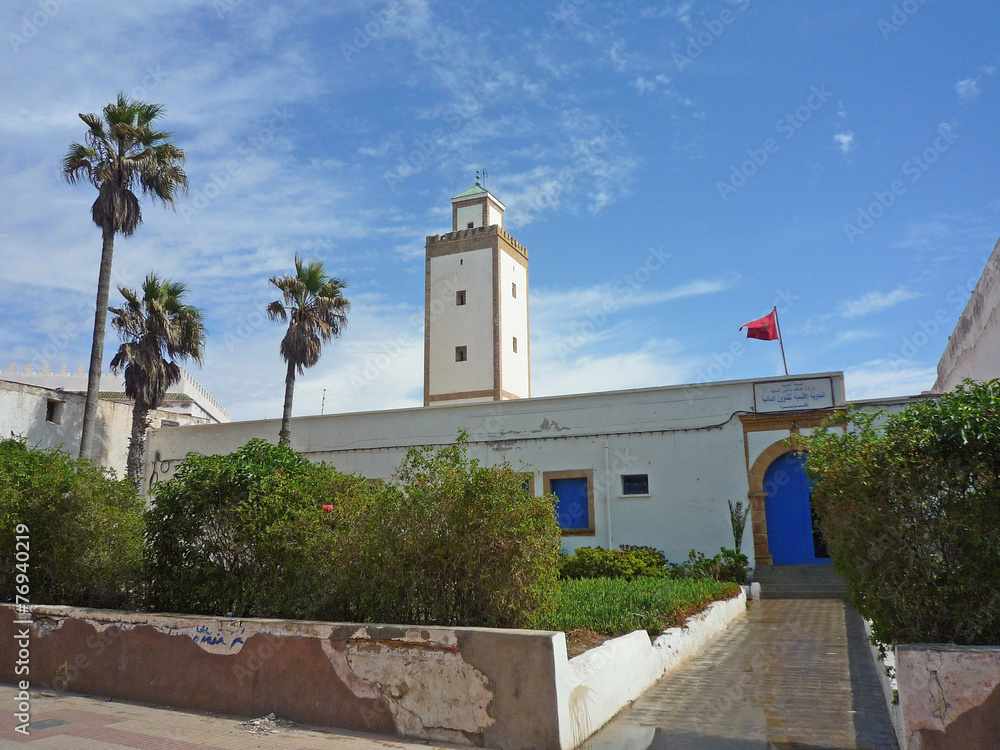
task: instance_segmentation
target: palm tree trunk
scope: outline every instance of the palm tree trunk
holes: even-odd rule
[[[141,489],[141,485],[144,479],[144,464],[146,441],[146,433],[150,423],[149,414],[149,408],[143,404],[135,402],[133,408],[132,428],[127,460],[127,477],[137,491]]]
[[[114,229],[106,225],[103,229],[103,240],[92,347],[88,375],[88,382],[79,456],[83,458],[92,458],[98,406],[98,399],[103,363],[103,352],[111,281],[112,261],[114,246]]]
[[[287,368],[285,384],[285,391],[283,413],[281,427],[279,434],[279,445],[288,445],[290,442],[290,426],[295,378],[295,363],[289,362]]]

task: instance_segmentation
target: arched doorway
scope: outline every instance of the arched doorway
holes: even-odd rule
[[[766,495],[764,503],[769,551],[776,565],[831,564],[830,558],[810,504],[810,482],[804,468],[805,454],[789,452],[777,457],[768,467],[764,475],[763,490]]]

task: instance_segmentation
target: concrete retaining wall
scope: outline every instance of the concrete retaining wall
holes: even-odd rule
[[[652,643],[644,631],[633,632],[568,661],[563,632],[466,628],[417,627],[164,615],[64,607],[33,606],[30,633],[30,689],[50,689],[247,717],[273,714],[296,722],[512,750],[572,750],[650,686],[667,670],[687,657],[746,610],[744,593],[730,600],[713,604],[684,628],[668,630]],[[14,684],[19,645],[15,636],[23,628],[12,605],[0,605],[0,681]]]
[[[997,747],[1000,736],[1000,646],[959,646],[935,644],[905,644],[896,647],[896,675],[906,746],[900,750],[962,750]]]

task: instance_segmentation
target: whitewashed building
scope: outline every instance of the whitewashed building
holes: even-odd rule
[[[710,555],[734,545],[728,501],[750,502],[751,513],[742,548],[756,564],[808,564],[829,562],[812,522],[808,485],[801,458],[789,453],[788,436],[809,431],[845,402],[843,373],[837,372],[538,398],[531,398],[527,250],[503,229],[504,204],[478,184],[452,199],[452,232],[426,238],[424,408],[295,418],[291,446],[312,461],[325,461],[346,472],[388,480],[410,447],[453,444],[460,430],[468,432],[470,454],[489,466],[506,460],[523,473],[531,492],[555,494],[565,547],[647,545],[661,549],[673,560],[683,560],[692,548]],[[279,419],[154,430],[147,446],[147,485],[167,479],[188,452],[228,453],[255,437],[277,440]]]

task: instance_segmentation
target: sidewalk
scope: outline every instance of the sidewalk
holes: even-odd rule
[[[397,740],[341,730],[322,730],[280,725],[276,733],[253,733],[243,726],[245,719],[176,711],[78,696],[32,693],[32,725],[28,739],[14,731],[13,709],[16,689],[0,684],[0,750],[31,748],[50,750],[124,750],[128,748],[147,750],[384,750],[451,750],[459,746],[443,743],[427,743],[414,740]]]
[[[753,601],[745,619],[740,620],[710,643],[699,654],[663,678],[581,747],[585,750],[898,750],[866,641],[861,618],[841,600],[764,600]]]

